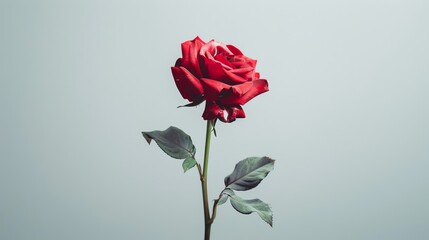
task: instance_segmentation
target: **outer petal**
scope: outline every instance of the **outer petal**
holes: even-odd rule
[[[226,107],[226,110],[228,114],[227,121],[228,122],[232,122],[236,120],[236,118],[245,118],[245,113],[241,106],[237,105],[238,106],[230,106]]]
[[[205,100],[218,101],[224,105],[243,105],[256,96],[265,92],[268,91],[268,82],[264,79],[259,79],[252,81],[245,82],[241,84],[235,85],[232,86],[215,80],[202,78],[201,82],[204,88]]]
[[[183,67],[171,67],[172,73],[177,87],[183,98],[187,99],[192,102],[198,100],[200,100],[202,95],[203,95],[203,88],[201,83],[199,79],[197,78],[185,68]]]
[[[224,104],[230,105],[233,104],[243,105],[256,96],[265,92],[268,91],[268,82],[264,79],[259,79],[252,81],[248,82],[238,85],[232,86],[230,90],[229,89],[229,94],[225,94],[225,98],[224,96],[220,101]]]
[[[219,106],[216,102],[212,101],[206,101],[206,106],[203,115],[202,114],[203,119],[208,120],[220,119],[223,122],[228,123],[232,122],[236,120],[236,118],[245,118],[245,114],[243,109],[239,105],[227,106]],[[227,114],[227,116],[224,115]]]
[[[213,120],[218,118],[219,119],[224,122],[226,122],[227,121],[224,115],[224,110],[213,101],[206,101],[206,104],[205,109],[202,116],[204,120]]]
[[[197,77],[201,77],[202,76],[198,60],[198,55],[201,48],[205,43],[204,41],[203,41],[197,36],[194,40],[183,42],[181,46],[182,50],[182,58],[181,65],[188,69],[192,73]]]
[[[218,100],[223,97],[220,93],[226,93],[225,91],[229,90],[232,86],[228,84],[216,80],[203,78],[202,77],[201,82],[202,84],[204,89],[205,99],[210,101],[214,101]]]

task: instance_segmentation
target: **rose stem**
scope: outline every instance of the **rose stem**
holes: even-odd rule
[[[203,172],[201,177],[200,178],[202,187],[203,203],[204,210],[205,230],[205,235],[204,240],[209,240],[210,239],[210,235],[211,225],[213,221],[211,221],[210,216],[208,198],[207,181],[208,163],[210,147],[211,134],[212,128],[212,124],[211,120],[207,120],[206,136],[205,145],[204,159]]]

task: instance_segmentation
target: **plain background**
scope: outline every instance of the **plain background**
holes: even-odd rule
[[[221,206],[212,230],[212,239],[289,239],[293,240],[334,239],[378,240],[383,239],[429,239],[429,65],[429,1],[405,0],[322,1],[314,0],[267,1],[208,1],[204,0],[156,1],[2,1],[0,7],[0,240],[135,239],[203,239],[203,219],[200,186],[195,169],[183,174],[180,160],[169,159],[155,144],[148,146],[139,132],[178,126],[191,136],[197,148],[197,158],[202,159],[205,124],[201,117],[203,107],[176,109],[185,103],[175,86],[169,67],[181,56],[180,43],[198,36],[207,41],[211,39],[238,46],[247,56],[258,59],[258,70],[269,82],[271,90],[243,106],[248,117],[229,124],[218,123],[217,136],[213,141],[209,171],[210,199],[215,198],[223,186],[223,178],[232,171],[236,162],[246,157],[267,155],[277,160],[274,171],[254,190],[240,194],[246,198],[259,198],[271,204],[274,212],[274,225],[272,229],[255,214],[242,216],[228,204]]]

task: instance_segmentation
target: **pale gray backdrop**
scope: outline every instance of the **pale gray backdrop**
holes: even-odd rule
[[[258,188],[242,195],[249,198],[258,197],[271,204],[274,211],[274,226],[273,230],[256,215],[239,215],[229,204],[219,207],[218,216],[213,226],[213,239],[370,240],[429,239],[429,126],[429,13],[428,1],[406,0],[321,1],[315,0],[271,1],[207,1],[203,0],[139,1],[0,1],[0,240],[31,240],[202,239],[203,221],[200,187],[195,169],[183,175],[180,161],[168,158],[156,145],[148,146],[139,132],[177,126],[191,135],[197,148],[197,158],[202,158],[205,124],[201,117],[203,107],[180,109],[175,107],[186,103],[177,91],[169,69],[180,55],[180,43],[198,35],[206,41],[212,39],[236,45],[247,55],[258,59],[258,69],[263,77],[269,80],[270,90],[244,106],[248,117],[229,124],[217,124],[218,137],[213,140],[209,174],[210,198],[214,198],[222,188],[224,176],[231,172],[236,162],[248,156],[269,156],[277,160],[275,169]]]

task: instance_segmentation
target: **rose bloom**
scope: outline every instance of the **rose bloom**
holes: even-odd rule
[[[218,119],[224,122],[232,122],[239,118],[245,118],[245,114],[242,106],[257,95],[268,91],[268,82],[264,79],[260,79],[260,74],[255,69],[257,61],[246,56],[238,49],[232,45],[226,45],[212,40],[206,43],[198,37],[193,40],[181,43],[182,57],[177,60],[175,66],[171,68],[174,79],[178,89],[183,97],[191,102],[188,106],[194,106],[206,101],[206,105],[202,117],[206,120],[214,120]]]

